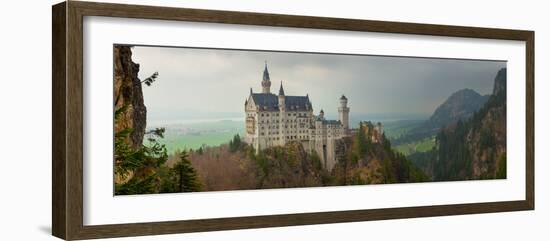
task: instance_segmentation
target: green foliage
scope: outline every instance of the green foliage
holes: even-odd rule
[[[458,121],[454,129],[449,131],[441,131],[437,136],[438,149],[437,150],[437,157],[435,161],[433,174],[435,180],[462,180],[471,178],[473,173],[473,169],[471,153],[468,147],[468,142],[465,141],[469,131],[470,131],[469,123],[465,123],[461,121]]]
[[[202,186],[198,177],[196,170],[192,166],[191,162],[189,161],[187,152],[183,150],[180,154],[180,160],[171,168],[170,172],[174,178],[172,183],[168,182],[165,185],[165,191],[186,192],[193,192],[200,191]]]
[[[150,193],[154,193],[159,191],[156,174],[155,170],[165,163],[168,157],[165,146],[156,141],[156,137],[162,137],[164,130],[158,129],[147,133],[149,141],[149,145],[141,145],[137,148],[131,147],[128,141],[129,135],[134,131],[128,127],[115,133],[115,146],[114,150],[115,166],[115,175],[122,179],[126,179],[131,174],[132,176],[126,183],[115,185],[115,194],[120,195]],[[117,121],[127,108],[127,106],[123,106],[115,111],[115,121]]]
[[[202,146],[197,149],[197,153],[200,155],[203,155],[204,151],[204,147]]]
[[[143,83],[147,85],[147,86],[151,86],[153,82],[154,83],[158,77],[159,73],[158,72],[154,72],[153,74],[141,82]]]
[[[364,126],[360,124],[359,129],[355,135],[354,135],[352,144],[351,153],[350,159],[352,164],[357,164],[359,159],[362,159],[365,155],[367,153],[367,149],[371,139],[366,137]],[[370,128],[369,128],[369,134],[370,132]],[[366,140],[369,139],[369,141]]]
[[[119,184],[115,185],[115,195],[129,195],[140,194],[157,193],[156,181],[155,183],[156,175],[150,175],[143,178],[132,178],[127,182],[123,184]]]
[[[435,136],[432,136],[427,138],[420,140],[404,143],[394,146],[394,149],[403,154],[407,156],[420,152],[426,152],[432,150],[432,149],[435,145]]]
[[[497,159],[496,155],[497,145],[497,140],[495,134],[495,127],[505,120],[506,104],[506,91],[501,91],[496,94],[491,96],[484,106],[474,113],[472,117],[466,121],[458,121],[455,126],[440,131],[436,137],[436,145],[434,149],[424,154],[417,154],[409,156],[418,164],[424,168],[431,168],[434,180],[439,181],[478,179],[506,178],[506,166],[505,155]],[[483,160],[486,171],[478,176],[473,176],[473,160]],[[472,141],[476,141],[476,136],[479,136],[479,141],[472,146]],[[490,115],[489,119],[483,119]]]
[[[151,130],[145,133],[146,135],[150,135],[162,138],[164,138],[165,128],[158,128]]]
[[[391,159],[388,157],[387,157],[382,160],[382,174],[384,179],[383,182],[386,183],[396,183],[397,179],[396,180],[395,170],[393,167],[393,163]]]
[[[355,136],[352,137],[351,144],[352,148],[344,158],[340,160],[337,165],[338,167],[335,172],[337,185],[358,185],[371,183],[373,180],[377,183],[389,183],[425,182],[430,180],[427,174],[415,165],[402,154],[393,150],[391,143],[383,133],[379,143],[373,143],[370,137],[372,134],[370,126],[369,131],[365,134],[365,128],[360,128]],[[370,159],[379,161],[380,165],[380,169],[369,169],[368,163]],[[380,177],[380,179],[376,178],[372,179],[372,175]],[[364,180],[360,173],[367,176]],[[370,125],[367,121],[364,125]],[[363,160],[360,162],[357,160]]]
[[[320,158],[317,152],[315,151],[313,151],[310,155],[309,157],[315,169],[319,170],[323,169],[323,166]]]
[[[252,158],[258,168],[257,169],[257,175],[259,180],[258,183],[258,187],[260,188],[262,187],[265,180],[269,174],[269,169],[270,171],[269,165],[269,161],[268,159],[262,151],[258,155],[254,155],[252,151]]]
[[[350,185],[362,185],[367,184],[366,181],[363,180],[360,176],[360,175],[355,174],[357,175],[355,175],[351,178]]]
[[[229,148],[230,152],[235,152],[243,148],[244,144],[241,140],[241,138],[237,133],[229,143]]]
[[[504,153],[499,159],[497,166],[497,171],[495,177],[498,179],[506,179],[507,177],[507,168],[506,153]]]

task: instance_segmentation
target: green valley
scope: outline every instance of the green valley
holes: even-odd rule
[[[217,146],[228,142],[237,134],[243,136],[244,132],[244,125],[243,121],[223,120],[217,121],[208,121],[179,124],[168,125],[165,127],[166,131],[163,139],[157,140],[162,144],[166,145],[168,153],[173,153],[177,150],[196,149],[200,148],[202,146]]]
[[[423,152],[430,151],[435,145],[435,136],[430,137],[426,138],[416,141],[414,141],[400,144],[394,147],[395,150],[407,156],[414,153],[419,152]]]

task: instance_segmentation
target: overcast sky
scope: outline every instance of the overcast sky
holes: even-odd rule
[[[158,79],[151,87],[144,86],[143,91],[149,117],[153,119],[171,118],[224,117],[231,113],[244,114],[244,102],[252,88],[254,92],[261,92],[261,84],[264,62],[267,61],[272,84],[271,93],[278,93],[279,86],[282,81],[286,95],[310,95],[315,114],[322,108],[328,116],[336,116],[339,97],[343,94],[347,95],[352,114],[369,114],[400,113],[430,115],[438,105],[453,93],[461,89],[470,88],[483,95],[491,93],[495,75],[499,69],[506,66],[506,62],[441,59],[323,54],[205,49],[156,47],[144,47],[138,46],[133,48],[133,61],[140,64],[139,76],[142,80],[156,71],[160,72]]]

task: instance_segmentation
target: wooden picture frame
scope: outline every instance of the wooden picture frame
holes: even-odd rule
[[[52,6],[52,25],[52,67],[53,97],[52,130],[52,232],[54,236],[68,240],[179,233],[302,225],[438,216],[528,210],[534,210],[534,35],[534,31],[468,27],[347,19],[238,12],[205,10],[69,1]],[[522,41],[526,43],[525,55],[526,59],[526,150],[525,163],[526,167],[525,200],[465,204],[425,206],[292,214],[159,222],[103,225],[88,226],[83,224],[83,49],[83,16],[102,16],[122,18],[132,18],[270,26],[407,34]]]

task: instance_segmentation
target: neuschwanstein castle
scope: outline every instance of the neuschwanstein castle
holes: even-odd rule
[[[339,116],[339,120],[326,120],[322,109],[318,115],[314,115],[311,102],[308,95],[302,96],[291,96],[285,95],[282,83],[282,81],[277,95],[270,92],[271,82],[266,62],[262,83],[262,93],[253,93],[252,88],[250,90],[250,94],[245,103],[246,121],[246,131],[245,142],[253,146],[256,151],[275,146],[281,146],[293,141],[300,142],[306,151],[311,152],[315,151],[320,157],[323,164],[326,169],[331,170],[337,162],[337,141],[349,135],[350,131],[349,126],[349,113],[350,109],[347,105],[348,99],[343,95],[339,98],[340,104],[338,110]]]

